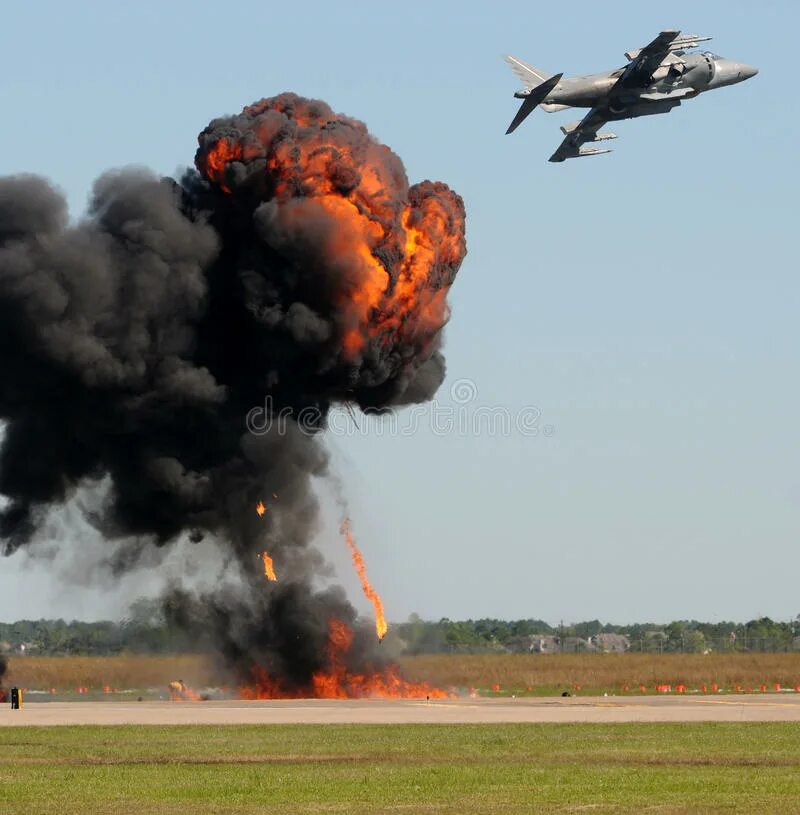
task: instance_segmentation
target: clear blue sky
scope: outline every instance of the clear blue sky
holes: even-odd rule
[[[450,183],[467,201],[469,254],[452,294],[453,317],[447,332],[448,378],[440,397],[448,405],[450,384],[468,377],[477,387],[476,405],[538,408],[553,436],[438,435],[424,427],[410,437],[332,437],[336,469],[347,483],[358,538],[390,617],[542,617],[548,620],[787,617],[800,613],[797,585],[800,523],[797,242],[797,35],[800,7],[786,0],[659,4],[415,3],[140,2],[130,4],[45,2],[7,5],[0,34],[0,174],[33,171],[49,176],[64,190],[78,218],[93,179],[108,167],[139,163],[169,175],[192,161],[197,134],[210,119],[284,90],[326,99],[334,109],[360,118],[403,158],[412,182],[428,177]],[[555,165],[545,161],[561,138],[558,126],[579,116],[537,112],[510,138],[502,135],[515,111],[517,82],[500,57],[510,52],[551,72],[582,73],[620,67],[626,50],[643,45],[667,26],[714,35],[713,50],[761,69],[753,81],[702,96],[667,116],[620,123],[613,155]],[[65,558],[26,564],[18,557],[0,562],[0,620],[54,614],[90,617],[114,613],[125,597],[156,585],[151,574],[113,595],[59,581]],[[318,545],[340,567],[345,566],[332,511]],[[361,601],[348,569],[340,568],[354,600]]]

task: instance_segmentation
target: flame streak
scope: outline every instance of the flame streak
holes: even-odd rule
[[[253,669],[253,685],[239,689],[240,698],[249,700],[314,698],[335,699],[370,698],[426,698],[437,699],[452,698],[452,694],[423,682],[419,683],[409,682],[401,677],[396,666],[390,665],[382,669],[359,672],[349,671],[345,663],[345,658],[352,645],[353,633],[347,625],[337,619],[330,619],[328,629],[327,664],[324,670],[314,673],[310,682],[306,687],[291,688],[272,676],[260,666]]]
[[[273,564],[273,560],[265,550],[260,556],[263,562],[264,568],[264,574],[267,580],[271,582],[277,582],[277,578]]]
[[[374,606],[376,631],[379,641],[387,634],[388,627],[385,618],[382,600],[372,586],[366,574],[366,567],[361,553],[356,544],[350,528],[350,521],[348,517],[342,521],[340,532],[344,537],[351,554],[354,566],[360,580],[363,592]]]

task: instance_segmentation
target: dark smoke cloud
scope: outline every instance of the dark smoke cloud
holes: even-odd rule
[[[228,669],[245,684],[253,677],[252,670],[256,664],[271,676],[281,678],[287,687],[305,688],[311,676],[327,667],[328,622],[332,617],[354,628],[356,635],[353,646],[345,656],[347,668],[353,671],[362,670],[367,661],[374,663],[380,655],[376,653],[374,627],[357,625],[356,614],[340,587],[310,594],[306,585],[298,582],[277,582],[271,592],[254,592],[243,596],[239,588],[229,587],[207,595],[194,595],[175,589],[164,603],[168,621],[194,634],[196,641],[207,643],[219,653]]]
[[[109,484],[103,504],[89,519],[109,540],[128,541],[131,565],[145,540],[162,546],[185,534],[197,541],[210,534],[228,549],[247,577],[244,588],[198,599],[176,591],[169,602],[170,613],[190,627],[202,623],[231,664],[241,670],[255,659],[299,683],[318,665],[328,617],[354,622],[355,614],[340,591],[313,593],[310,583],[322,560],[308,545],[318,526],[318,509],[310,478],[327,474],[328,458],[319,435],[330,407],[338,401],[381,409],[430,398],[445,376],[440,347],[445,294],[464,255],[463,204],[445,185],[429,182],[409,187],[399,158],[371,137],[362,123],[335,114],[324,104],[286,94],[245,109],[242,115],[213,121],[200,137],[197,166],[178,183],[135,169],[106,173],[95,183],[86,218],[70,227],[64,198],[45,180],[34,176],[0,177],[0,415],[6,426],[0,457],[0,492],[9,500],[0,517],[3,552],[7,555],[35,540],[49,511],[70,501],[86,484]],[[409,224],[435,223],[432,261],[417,285],[418,309],[394,293],[403,287],[402,217]],[[355,222],[336,219],[338,201],[371,226],[369,256],[376,258],[390,283],[380,303],[368,309],[353,306],[369,272],[348,247]],[[270,411],[314,409],[314,427],[286,422],[257,435],[246,433],[244,417],[268,398]],[[281,583],[264,586],[256,555],[267,548],[282,571]],[[218,171],[209,166],[209,156],[221,143],[246,146]],[[264,519],[253,512],[261,498],[270,504]],[[126,568],[125,546],[116,561]],[[311,182],[324,181],[324,196]]]

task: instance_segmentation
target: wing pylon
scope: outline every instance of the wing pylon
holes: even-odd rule
[[[588,142],[594,143],[612,140],[618,137],[612,132],[600,132],[599,130],[607,121],[604,108],[596,107],[591,109],[587,115],[581,121],[560,127],[564,134],[565,138],[550,158],[550,162],[561,162],[568,158],[598,155],[611,152],[610,148],[593,147],[583,146]]]

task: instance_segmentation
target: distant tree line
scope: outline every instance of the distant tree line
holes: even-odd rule
[[[752,651],[779,651],[800,650],[800,614],[795,620],[783,622],[764,617],[743,623],[731,622],[708,623],[695,620],[677,620],[668,624],[642,623],[615,625],[596,620],[553,626],[542,620],[533,619],[510,621],[495,619],[456,621],[444,618],[436,622],[426,621],[413,614],[407,622],[394,627],[395,634],[402,640],[404,652],[409,654],[440,653],[524,652],[537,649],[537,641],[546,640],[549,647],[541,650],[577,652],[591,649],[593,639],[599,635],[614,634],[625,636],[627,643],[626,650],[654,652]]]
[[[54,620],[22,620],[11,623],[0,623],[0,653],[40,655],[113,655],[125,652],[150,654],[185,653],[193,651],[196,644],[181,630],[168,624],[158,601],[142,599],[133,603],[127,616],[119,621],[100,621],[94,622]]]
[[[497,619],[427,621],[412,614],[408,621],[391,626],[389,636],[395,650],[408,654],[514,652],[523,653],[537,650],[575,652],[592,649],[601,635],[616,634],[626,637],[626,650],[656,652],[753,651],[781,651],[800,650],[800,618],[783,622],[764,617],[744,623],[729,622],[707,623],[694,620],[678,620],[668,624],[642,623],[615,625],[594,620],[554,626],[542,620],[530,619],[510,621]],[[144,599],[135,602],[123,620],[93,622],[54,620],[23,620],[11,623],[0,623],[0,653],[51,655],[111,655],[125,652],[146,654],[187,653],[197,650],[198,642],[168,621],[158,601]]]

